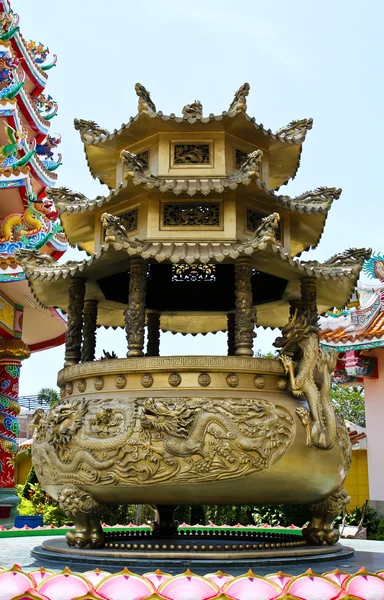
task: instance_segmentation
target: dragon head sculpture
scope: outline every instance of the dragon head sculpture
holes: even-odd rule
[[[305,311],[299,315],[296,310],[291,318],[281,331],[282,335],[276,339],[273,345],[280,350],[280,354],[294,354],[300,345],[300,343],[312,333],[317,334],[317,321],[309,315],[308,311]]]

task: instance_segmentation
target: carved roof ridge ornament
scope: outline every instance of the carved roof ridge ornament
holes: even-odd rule
[[[132,178],[139,183],[145,183],[150,180],[159,179],[150,174],[146,175],[143,163],[138,159],[137,155],[127,150],[122,150],[119,156],[123,159],[123,164],[127,167],[127,171],[124,178]]]
[[[246,113],[247,109],[246,97],[249,95],[250,87],[250,83],[244,83],[236,92],[233,100],[230,105],[228,110],[228,114],[230,115],[242,112],[242,113]]]
[[[313,125],[313,118],[305,119],[307,118],[299,120],[293,120],[287,125],[277,130],[275,135],[279,138],[284,140],[296,142],[301,142],[304,140],[308,130],[312,129]]]
[[[256,246],[262,247],[268,244],[282,245],[276,238],[276,235],[278,231],[280,222],[280,217],[279,213],[275,212],[263,218],[262,218],[260,226],[256,230],[250,240],[252,246],[258,245]]]
[[[200,101],[196,99],[193,103],[185,105],[182,110],[182,114],[189,119],[192,118],[201,118],[203,115],[203,107]]]
[[[108,213],[103,213],[101,217],[102,224],[105,231],[104,239],[106,243],[112,242],[113,243],[118,243],[125,242],[129,241],[130,245],[138,249],[144,246],[145,242],[136,237],[130,236],[127,230],[124,226],[121,218],[117,216],[112,215]]]
[[[140,83],[135,83],[135,89],[136,93],[139,98],[138,105],[138,110],[139,114],[143,113],[150,114],[157,114],[155,105],[151,99],[149,91]]]
[[[302,261],[305,265],[331,269],[340,268],[352,268],[357,267],[362,268],[364,262],[370,258],[372,251],[370,248],[350,248],[340,253],[337,253],[333,255],[322,264],[315,260],[309,261]]]
[[[79,131],[83,143],[88,144],[94,143],[97,139],[97,141],[102,137],[107,138],[111,133],[106,129],[99,127],[95,121],[82,119],[74,119],[74,128]]]
[[[240,179],[243,184],[244,178],[250,180],[253,178],[259,179],[262,162],[263,154],[262,150],[258,149],[248,154],[246,160],[241,164],[240,169],[233,174],[227,179],[232,179],[236,180]]]
[[[299,195],[294,197],[293,199],[288,196],[281,196],[281,198],[287,198],[290,202],[294,202],[306,204],[326,204],[330,205],[333,201],[339,199],[342,192],[342,188],[329,187],[321,186],[313,190],[304,192]]]
[[[59,204],[64,202],[65,203],[69,203],[86,204],[90,202],[85,195],[79,192],[75,192],[64,186],[62,187],[50,188],[46,188],[46,194],[47,198]]]
[[[37,250],[31,249],[19,248],[14,251],[14,254],[19,263],[24,267],[31,266],[41,267],[52,266],[57,264],[55,260],[50,255],[44,254]]]

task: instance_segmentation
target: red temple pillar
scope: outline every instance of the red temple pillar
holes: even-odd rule
[[[4,520],[9,520],[13,515],[13,509],[18,505],[18,499],[13,492],[15,483],[14,472],[15,457],[17,452],[17,439],[20,430],[20,426],[17,417],[20,411],[18,400],[19,390],[19,378],[22,359],[30,355],[28,348],[20,339],[3,340],[0,356],[0,523]]]

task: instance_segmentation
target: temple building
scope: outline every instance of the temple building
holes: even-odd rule
[[[384,418],[383,394],[384,378],[384,256],[375,253],[363,264],[363,272],[374,281],[372,285],[359,282],[355,293],[344,309],[328,311],[319,319],[321,344],[325,349],[337,351],[339,355],[334,378],[336,384],[347,386],[364,385],[364,394],[366,414],[368,474],[370,503],[384,516],[384,484],[381,459],[382,437],[381,425]],[[363,464],[362,469],[366,470]]]
[[[14,458],[17,447],[16,441],[19,431],[17,416],[19,412],[18,395],[20,368],[23,360],[29,357],[30,353],[56,346],[64,342],[66,323],[65,317],[56,309],[44,309],[36,300],[30,290],[23,270],[15,256],[15,251],[22,249],[33,249],[36,253],[43,252],[56,260],[66,251],[67,243],[59,222],[54,203],[46,197],[45,188],[54,186],[57,178],[56,169],[61,165],[61,155],[56,153],[61,137],[50,133],[57,110],[57,103],[48,95],[44,94],[49,69],[56,65],[56,56],[50,61],[48,57],[50,51],[43,44],[25,40],[20,32],[19,17],[12,10],[8,0],[0,0],[0,387],[0,521],[9,519],[11,508],[18,500],[10,493],[14,485]]]

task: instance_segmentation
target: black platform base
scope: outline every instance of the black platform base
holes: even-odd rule
[[[76,569],[83,568],[114,568],[128,566],[133,572],[142,573],[157,569],[182,572],[188,568],[197,571],[211,572],[233,568],[243,568],[256,570],[260,567],[270,565],[272,571],[279,570],[282,565],[302,564],[304,570],[311,563],[345,559],[353,556],[353,549],[340,545],[316,547],[306,545],[297,547],[260,549],[253,551],[224,549],[230,540],[223,540],[222,550],[216,551],[201,550],[201,543],[195,539],[192,544],[180,551],[171,549],[174,544],[161,544],[169,546],[166,551],[161,548],[150,550],[110,548],[96,549],[80,549],[68,547],[64,538],[51,538],[31,551],[32,556],[40,561],[58,564]]]

